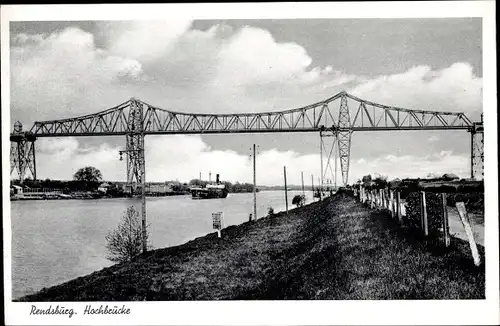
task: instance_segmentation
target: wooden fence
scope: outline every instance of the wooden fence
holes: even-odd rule
[[[454,187],[453,184],[447,184],[444,188],[442,184],[437,184],[431,185],[423,183],[417,184],[413,183],[412,186],[404,185],[393,186],[389,185],[381,186],[366,186],[362,184],[354,186],[351,188],[355,197],[361,202],[373,209],[381,209],[388,210],[393,218],[401,224],[408,225],[419,229],[425,240],[432,239],[436,239],[441,246],[448,247],[450,244],[450,240],[449,223],[447,205],[447,197],[449,193],[464,190],[476,192],[483,192],[484,197],[484,189],[480,186],[467,184],[464,189],[463,184],[458,187]],[[476,243],[472,230],[466,206],[463,201],[455,201],[454,203],[468,239],[475,265],[479,266],[481,262]],[[404,200],[401,198],[404,194]]]

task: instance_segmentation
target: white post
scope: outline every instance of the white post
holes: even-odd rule
[[[389,209],[391,212],[391,216],[394,217],[394,195],[393,190],[389,190]]]
[[[472,254],[475,266],[480,266],[481,262],[476,243],[474,239],[473,231],[472,230],[469,219],[466,209],[465,204],[462,202],[457,202],[456,205],[460,218],[465,230],[468,239]]]
[[[302,187],[302,192],[303,196],[305,196],[304,181],[303,172],[301,172]]]
[[[422,191],[420,193],[421,213],[421,227],[424,235],[427,236],[428,236],[428,226],[427,213],[427,209],[425,193],[426,192]]]

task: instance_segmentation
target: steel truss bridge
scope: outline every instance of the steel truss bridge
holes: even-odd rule
[[[185,113],[159,108],[134,98],[112,108],[96,113],[77,117],[47,121],[38,121],[27,131],[23,131],[21,123],[17,121],[10,136],[11,146],[11,174],[16,171],[22,183],[28,172],[36,179],[35,144],[36,138],[47,137],[80,136],[126,136],[126,149],[119,152],[127,155],[127,182],[136,189],[145,179],[144,139],[146,135],[190,134],[266,133],[279,132],[319,132],[321,141],[321,186],[324,180],[333,153],[340,158],[340,162],[343,184],[348,184],[351,141],[353,131],[463,130],[471,133],[471,178],[482,178],[483,170],[483,122],[472,122],[462,113],[419,110],[414,110],[379,104],[356,97],[345,92],[341,92],[323,101],[303,107],[289,110],[272,112],[219,114]],[[333,137],[333,142],[325,170],[323,155],[324,146],[323,137]]]

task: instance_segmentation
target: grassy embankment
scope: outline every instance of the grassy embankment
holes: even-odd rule
[[[119,264],[22,298],[23,301],[193,300],[290,299],[473,299],[484,298],[485,279],[483,267],[477,268],[473,265],[467,243],[454,238],[450,250],[445,253],[425,248],[416,236],[399,228],[385,213],[366,208],[352,198],[341,193],[332,198],[290,211],[288,216],[282,213],[277,216],[226,228],[222,232],[224,238],[220,239],[213,233],[179,246],[155,250],[130,263]]]

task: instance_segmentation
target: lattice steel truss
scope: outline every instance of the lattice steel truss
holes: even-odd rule
[[[342,131],[412,130],[430,130],[469,129],[473,123],[462,113],[432,111],[412,110],[382,105],[357,98],[344,91],[326,100],[304,107],[290,110],[271,112],[220,114],[183,113],[162,109],[138,100],[133,100],[144,105],[143,125],[145,134],[234,133],[319,131],[321,126],[334,127]],[[124,135],[128,133],[130,115],[126,113],[131,109],[132,99],[113,108],[98,113],[67,119],[35,122],[30,132],[37,137],[52,136],[83,136],[106,135]],[[340,107],[332,104],[337,101],[341,101]],[[345,120],[347,116],[351,116],[350,120]]]
[[[127,169],[127,185],[132,193],[136,193],[144,187],[145,177],[145,156],[144,141],[143,108],[143,104],[135,99],[131,99],[130,104],[130,109],[128,113],[128,123],[126,137],[126,148],[124,151],[120,151],[120,155],[124,153],[126,154]]]
[[[15,153],[11,144],[11,174],[15,166],[23,175],[27,165],[34,174],[34,139],[42,137],[126,135],[127,144],[127,179],[130,184],[140,185],[142,181],[140,171],[144,169],[144,136],[154,134],[187,134],[293,132],[318,132],[322,130],[333,130],[337,140],[343,183],[348,183],[351,135],[355,131],[412,130],[463,130],[474,132],[474,125],[463,113],[421,110],[413,110],[380,104],[364,100],[343,91],[325,100],[296,109],[273,112],[217,114],[199,113],[184,113],[162,109],[133,98],[115,107],[96,113],[72,118],[35,122],[29,132],[11,134],[11,142],[17,143],[17,149],[24,142],[31,142],[27,148],[23,147]],[[482,153],[473,157],[482,157]]]
[[[338,144],[342,177],[343,184],[346,185],[348,182],[348,178],[350,158],[351,138],[353,131],[351,127],[349,108],[347,102],[347,96],[343,95],[341,98],[339,113],[338,131]]]
[[[33,179],[36,179],[35,143],[36,138],[22,131],[22,125],[20,122],[16,122],[14,126],[14,132],[10,136],[11,145],[10,154],[10,158],[11,174],[16,171],[20,180],[22,184],[28,171],[29,171]]]

